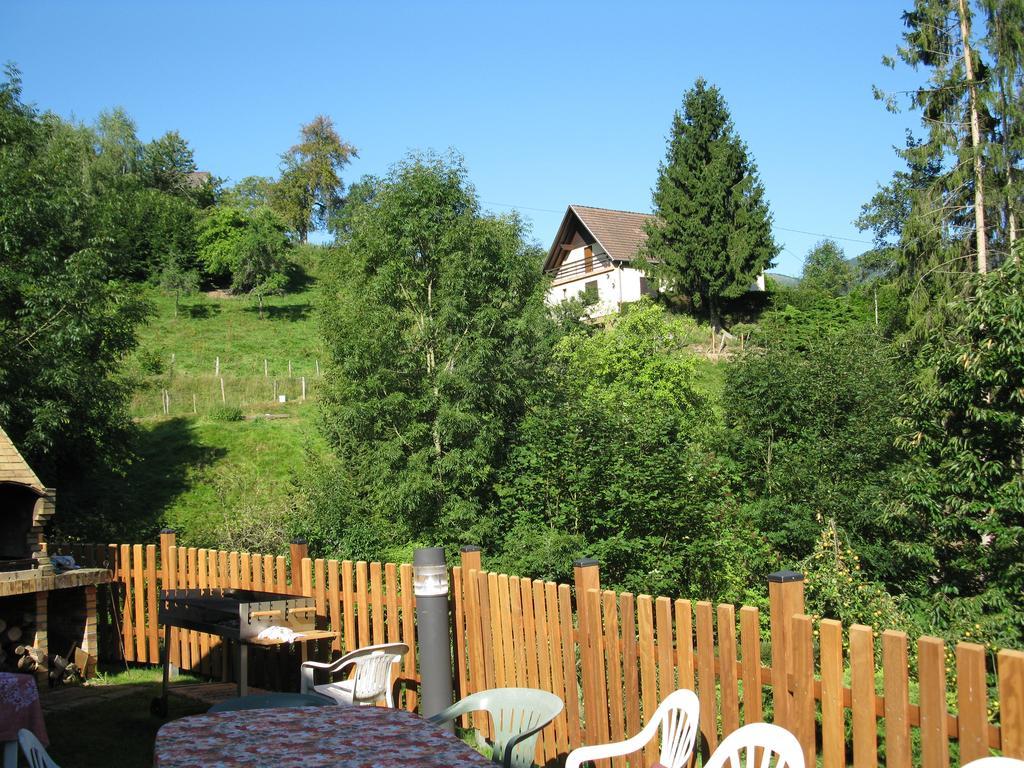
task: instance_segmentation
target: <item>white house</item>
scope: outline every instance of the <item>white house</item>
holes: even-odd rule
[[[645,222],[654,217],[650,214],[613,210],[577,205],[569,205],[544,265],[545,272],[553,277],[546,299],[549,306],[578,297],[586,291],[597,299],[589,314],[595,318],[619,311],[622,304],[638,300],[650,291],[645,274],[630,265],[646,239]]]
[[[588,313],[590,317],[595,318],[618,312],[623,304],[639,300],[643,295],[652,294],[655,286],[650,286],[643,272],[631,266],[646,239],[645,223],[654,215],[576,205],[569,205],[545,262],[543,270],[553,278],[545,302],[550,306],[578,297],[585,292],[591,293],[597,300]],[[763,272],[750,287],[749,291],[765,291],[765,276]]]

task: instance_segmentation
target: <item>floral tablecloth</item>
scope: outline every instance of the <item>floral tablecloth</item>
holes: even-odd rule
[[[31,730],[45,746],[49,744],[42,711],[36,681],[32,674],[0,673],[0,742],[17,740],[18,731],[23,728]]]
[[[327,706],[222,712],[188,717],[165,724],[158,732],[155,747],[155,768],[229,768],[235,766],[266,766],[276,768],[303,768],[311,766],[346,766],[350,768],[394,768],[401,765],[410,768],[482,768],[493,764],[447,731],[405,710],[372,707]]]

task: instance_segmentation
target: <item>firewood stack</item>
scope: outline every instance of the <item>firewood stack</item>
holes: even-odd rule
[[[0,669],[5,669],[13,671],[21,668],[19,665],[20,659],[25,653],[17,650],[24,647],[23,640],[26,636],[26,630],[19,624],[9,624],[4,619],[0,618]]]

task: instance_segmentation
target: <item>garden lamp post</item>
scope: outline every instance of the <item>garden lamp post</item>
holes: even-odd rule
[[[453,702],[451,640],[448,601],[448,574],[443,547],[415,549],[413,561],[413,578],[416,607],[416,620],[421,680],[421,705],[420,712],[423,717],[429,717],[446,709]]]

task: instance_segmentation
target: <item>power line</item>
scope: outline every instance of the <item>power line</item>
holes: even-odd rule
[[[838,240],[842,240],[870,245],[874,245],[872,241],[829,234],[812,232],[784,227],[777,225],[773,225],[773,228],[783,231]],[[481,201],[484,205],[488,205],[546,213],[560,214],[564,213],[564,210],[547,209],[527,206],[503,203],[491,201]]]

